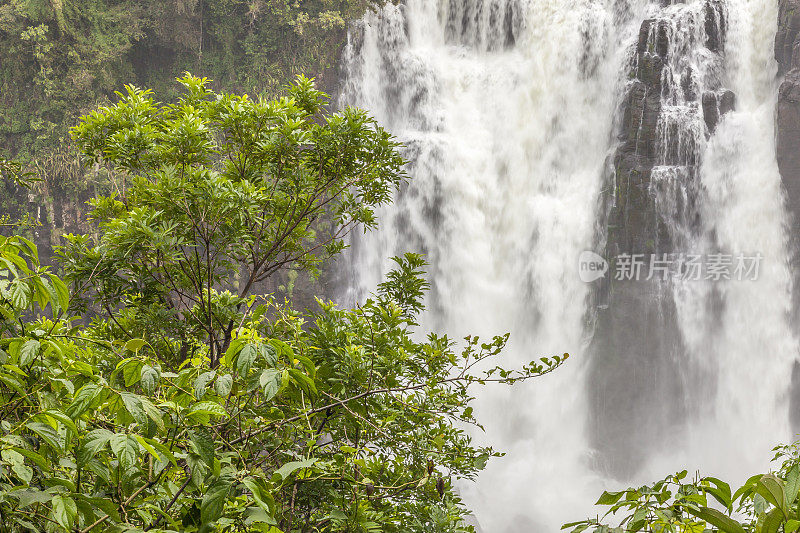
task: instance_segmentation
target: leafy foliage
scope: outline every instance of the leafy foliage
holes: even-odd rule
[[[156,105],[149,92],[129,87],[118,103],[86,116],[73,135],[90,163],[105,166],[118,178],[117,194],[93,200],[97,235],[69,236],[62,252],[69,286],[39,263],[36,245],[21,237],[0,237],[0,530],[12,532],[218,532],[473,533],[453,483],[473,478],[498,451],[474,445],[466,428],[479,425],[471,406],[473,388],[489,383],[512,384],[554,371],[567,357],[546,358],[514,371],[490,365],[506,344],[507,335],[486,342],[467,336],[462,350],[443,335],[420,336],[416,324],[426,289],[423,258],[413,254],[395,259],[396,266],[374,296],[350,311],[319,300],[318,312],[299,313],[254,290],[256,284],[285,266],[313,271],[321,258],[341,251],[343,235],[357,225],[374,226],[373,212],[405,178],[395,141],[362,112],[350,109],[334,115],[321,112],[326,97],[302,77],[281,100],[257,100],[209,91],[206,80],[184,77],[185,95],[174,105]]]
[[[618,532],[697,533],[710,532],[733,533],[792,533],[800,529],[800,442],[790,446],[776,446],[774,461],[782,461],[776,472],[754,475],[735,491],[725,481],[712,477],[700,477],[687,481],[687,472],[683,471],[650,485],[616,492],[604,492],[596,504],[610,507],[603,517],[567,524],[561,528],[575,533],[586,531],[613,533]],[[618,513],[624,515],[610,526],[606,521]]]
[[[80,292],[91,288],[89,295],[118,328],[114,335],[145,338],[182,360],[200,343],[206,343],[213,367],[230,345],[234,328],[243,320],[242,311],[255,286],[285,267],[316,272],[321,259],[338,253],[344,246],[342,238],[358,224],[368,229],[375,225],[373,207],[386,203],[405,176],[395,140],[362,112],[350,108],[337,115],[322,113],[327,97],[301,76],[285,98],[272,101],[209,91],[206,80],[187,76],[180,80],[187,90],[177,105],[157,105],[149,92],[130,87],[116,105],[105,107],[85,117],[72,133],[90,163],[103,163],[121,178],[118,195],[94,199],[94,217],[101,225],[98,239],[70,235],[63,254],[65,268]]]
[[[420,297],[403,290],[421,284],[415,272],[423,263],[413,254],[398,260],[399,268],[376,296],[354,311],[342,310],[326,303],[310,324],[300,315],[270,303],[251,309],[235,331],[233,340],[216,367],[210,369],[207,346],[174,370],[165,366],[157,349],[143,339],[104,341],[102,323],[87,328],[65,313],[69,303],[65,284],[37,264],[35,246],[22,238],[0,240],[0,406],[0,520],[7,531],[309,531],[466,532],[473,529],[463,522],[466,510],[452,487],[453,480],[473,477],[496,452],[490,448],[474,447],[461,426],[477,423],[472,415],[470,385],[492,381],[507,383],[552,371],[562,360],[504,377],[472,371],[502,350],[506,336],[484,343],[473,337],[459,354],[447,338],[432,335],[423,341],[414,341],[412,324]],[[408,305],[400,307],[391,294],[406,293]],[[36,305],[41,317],[30,322],[24,318]]]
[[[187,69],[214,77],[217,89],[274,97],[285,83],[301,72],[317,78],[330,90],[334,87],[340,51],[345,42],[345,22],[360,17],[375,0],[133,0],[6,0],[0,5],[0,153],[12,156],[42,179],[29,191],[8,190],[0,194],[0,215],[26,219],[31,212],[49,231],[40,232],[37,240],[46,256],[64,227],[71,232],[90,232],[82,202],[112,186],[112,176],[82,166],[68,132],[82,114],[114,99],[114,91],[127,82],[157,88],[164,101],[173,102],[181,91],[174,79]]]

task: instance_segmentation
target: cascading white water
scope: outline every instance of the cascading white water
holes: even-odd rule
[[[743,475],[746,468],[765,467],[770,444],[789,437],[785,401],[790,365],[797,351],[784,314],[790,306],[780,185],[775,164],[772,122],[774,69],[769,54],[777,17],[772,0],[715,0],[727,6],[729,34],[726,55],[709,54],[704,48],[705,0],[661,7],[639,0],[411,0],[368,14],[349,34],[340,103],[364,107],[406,144],[411,183],[381,215],[381,230],[353,242],[351,301],[374,289],[392,256],[411,250],[426,254],[432,286],[424,326],[456,337],[512,332],[503,364],[514,366],[542,356],[571,352],[572,360],[558,372],[529,384],[482,390],[477,411],[491,443],[509,455],[491,463],[477,484],[461,488],[485,533],[553,532],[564,522],[593,514],[591,505],[603,488],[618,486],[594,462],[586,387],[594,378],[587,363],[591,335],[591,286],[580,281],[576,267],[581,251],[594,249],[609,155],[614,151],[615,113],[625,91],[632,53],[642,20],[656,16],[670,21],[674,79],[662,96],[658,148],[650,187],[660,219],[665,221],[676,244],[696,251],[758,252],[765,256],[762,275],[755,283],[682,283],[672,287],[687,364],[682,377],[689,384],[705,379],[703,393],[685,392],[701,406],[683,420],[683,438],[653,452],[636,477],[660,476],[685,464],[719,475]],[[709,140],[699,100],[677,89],[689,84],[701,91],[719,82],[739,95],[737,111],[726,114]],[[721,302],[718,318],[708,317],[710,299]],[[688,206],[700,215],[701,228],[694,227]],[[669,396],[664,402],[690,401]]]
[[[777,4],[772,0],[729,0],[725,3],[728,16],[725,62],[716,76],[736,94],[736,109],[723,116],[713,135],[696,150],[700,161],[697,200],[702,228],[687,246],[697,252],[763,255],[757,281],[686,282],[675,288],[681,332],[687,343],[687,356],[707,375],[701,391],[692,394],[699,407],[689,421],[683,443],[668,453],[653,457],[645,471],[652,476],[683,466],[741,482],[747,476],[767,468],[772,445],[791,440],[788,411],[788,396],[792,364],[798,354],[797,342],[788,319],[791,309],[791,276],[788,268],[786,218],[775,154],[774,115],[777,82],[772,50],[777,21]]]

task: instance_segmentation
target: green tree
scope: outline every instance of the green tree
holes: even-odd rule
[[[395,141],[362,112],[350,109],[335,115],[322,112],[325,97],[302,77],[283,100],[267,101],[210,92],[205,81],[186,76],[184,97],[175,105],[157,105],[148,92],[130,87],[117,103],[87,116],[73,132],[89,163],[108,166],[119,195],[94,199],[97,236],[70,236],[62,254],[72,290],[39,262],[35,245],[20,237],[0,237],[0,531],[87,532],[91,531],[425,533],[469,533],[465,508],[452,484],[473,478],[497,452],[474,444],[465,428],[478,425],[471,406],[473,388],[490,383],[511,384],[550,372],[563,363],[564,357],[540,360],[515,371],[491,366],[508,336],[487,341],[468,336],[460,350],[446,337],[419,334],[417,323],[427,285],[422,258],[411,253],[401,258],[374,296],[349,311],[321,301],[317,312],[300,313],[252,290],[258,281],[285,267],[316,270],[321,260],[343,249],[342,236],[357,225],[374,226],[374,211],[405,178]]]
[[[368,229],[375,225],[374,208],[388,201],[405,176],[395,140],[361,111],[348,109],[334,115],[323,110],[328,98],[301,76],[285,97],[274,101],[209,91],[206,80],[188,76],[180,79],[186,90],[176,105],[157,105],[149,92],[129,87],[118,103],[87,115],[72,133],[90,164],[103,163],[116,178],[115,195],[95,199],[93,216],[100,228],[98,237],[70,236],[63,252],[64,266],[78,293],[88,295],[97,311],[114,322],[113,337],[143,337],[179,361],[204,343],[213,368],[228,347],[245,305],[255,286],[285,267],[317,273],[320,262],[344,249],[343,237],[358,226]]]

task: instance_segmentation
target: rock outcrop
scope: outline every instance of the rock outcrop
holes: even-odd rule
[[[787,204],[791,221],[791,270],[796,273],[800,270],[800,237],[797,230],[800,226],[800,0],[780,0],[778,28],[775,46],[775,55],[779,68],[779,74],[784,77],[779,89],[776,113],[777,162],[786,194]],[[792,376],[792,388],[790,396],[790,411],[794,432],[800,431],[800,364],[795,363]],[[795,325],[800,317],[800,276],[794,275],[793,316]]]
[[[788,203],[794,218],[800,217],[800,0],[780,0],[779,26],[776,38],[775,53],[780,73],[784,78],[779,90],[776,116],[777,120],[777,160],[787,195]],[[794,227],[799,225],[795,219]]]
[[[717,0],[708,0],[700,9],[667,9],[642,24],[630,66],[631,74],[623,101],[618,146],[612,160],[606,204],[605,255],[612,263],[609,276],[615,277],[614,259],[623,254],[643,254],[648,261],[652,254],[668,254],[684,250],[688,236],[699,229],[699,213],[695,204],[698,193],[698,174],[703,144],[716,128],[723,116],[735,106],[735,95],[721,86],[726,25],[725,5]],[[687,385],[680,372],[685,349],[680,331],[671,281],[655,278],[647,280],[647,265],[638,280],[607,279],[599,291],[596,330],[592,348],[591,425],[600,469],[622,478],[634,473],[651,451],[660,446],[669,446],[669,438],[679,435],[680,423],[687,415],[683,401],[663,402],[662,398],[685,398]],[[685,31],[690,24],[700,31]]]

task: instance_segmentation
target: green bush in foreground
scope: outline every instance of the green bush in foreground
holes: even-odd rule
[[[800,527],[800,443],[775,447],[774,461],[781,461],[776,472],[751,476],[738,490],[733,491],[728,483],[713,477],[698,477],[687,481],[687,472],[683,471],[650,485],[616,492],[605,492],[596,503],[609,508],[603,517],[567,524],[561,527],[575,533],[586,531],[601,533],[651,532],[656,533],[699,533],[710,532],[733,533],[795,533]]]

